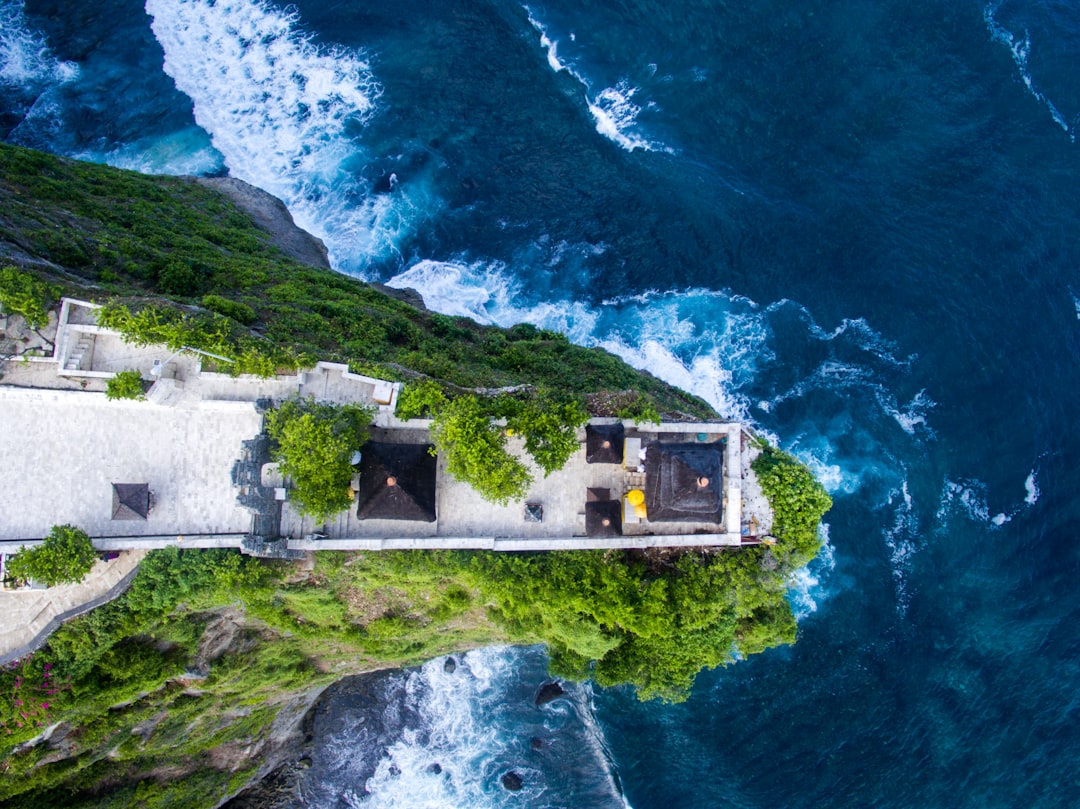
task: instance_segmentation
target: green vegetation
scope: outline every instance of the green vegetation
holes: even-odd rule
[[[44,282],[9,265],[0,266],[0,308],[9,313],[23,315],[31,329],[42,329],[48,324],[48,312],[58,298],[59,288],[52,284]]]
[[[219,369],[232,373],[269,373],[272,368],[292,369],[302,357],[346,362],[355,370],[383,378],[406,381],[428,377],[453,390],[527,385],[577,395],[636,390],[661,413],[707,418],[714,415],[706,403],[633,368],[607,352],[572,345],[563,335],[526,325],[503,329],[418,310],[349,277],[298,263],[282,255],[251,220],[218,192],[181,178],[149,177],[108,167],[68,160],[0,143],[0,248],[10,244],[12,253],[32,256],[40,262],[23,268],[85,299],[103,302],[116,299],[130,314],[112,316],[109,324],[138,340],[145,337],[175,346],[188,345],[238,360]],[[155,298],[149,320],[168,320],[168,325],[132,319],[146,306],[148,294]],[[51,273],[41,268],[47,262],[64,268],[65,273]]]
[[[446,459],[448,473],[470,485],[487,500],[502,505],[524,498],[532,481],[529,471],[519,460],[506,451],[506,435],[500,428],[492,423],[488,409],[478,396],[466,395],[453,400],[438,411],[431,426],[431,435],[437,452]]]
[[[136,310],[113,300],[98,312],[98,324],[120,332],[126,341],[141,346],[162,344],[174,351],[192,348],[211,354],[225,357],[225,364],[219,369],[235,375],[245,373],[268,377],[279,371],[295,370],[308,362],[295,352],[277,347],[244,331],[235,321],[220,315],[203,312],[186,312],[167,305],[147,304]],[[215,367],[215,358],[204,356],[206,366]]]
[[[431,380],[421,380],[407,383],[399,394],[396,406],[396,416],[401,419],[432,418],[449,400],[441,385]]]
[[[358,557],[346,566],[344,554],[321,554],[316,570],[306,579],[289,566],[253,560],[234,551],[181,551],[173,547],[148,554],[128,591],[115,601],[61,627],[42,650],[18,664],[0,670],[0,804],[13,807],[211,807],[250,778],[277,711],[313,687],[324,686],[347,673],[412,663],[463,648],[506,640],[485,618],[474,596],[440,570],[398,574],[377,560]],[[63,721],[68,729],[59,745],[42,743],[13,753],[49,725]]]
[[[431,417],[433,421],[431,431],[437,452],[447,458],[447,470],[458,479],[469,484],[487,500],[502,505],[524,498],[533,478],[527,467],[506,450],[507,435],[521,436],[527,452],[546,475],[563,467],[578,447],[576,430],[588,420],[587,408],[579,397],[543,392],[526,391],[489,398],[467,393],[451,400],[437,383],[427,380],[406,385],[398,400],[397,415],[402,418]],[[506,422],[505,430],[494,423],[495,418]]]
[[[274,456],[279,462],[282,473],[290,478],[295,486],[292,497],[301,512],[322,521],[349,507],[351,500],[349,488],[353,472],[351,458],[367,439],[373,411],[356,404],[332,405],[309,399],[305,401],[291,400],[266,415],[266,430],[277,445]]]
[[[774,512],[773,534],[781,540],[776,550],[786,564],[794,569],[809,563],[821,549],[817,530],[822,517],[832,506],[831,498],[807,467],[787,453],[760,442],[762,451],[752,466]]]
[[[59,584],[81,582],[93,567],[97,557],[89,536],[83,531],[71,525],[54,526],[41,545],[21,548],[7,563],[7,572],[10,577],[19,580],[30,579],[49,587]]]
[[[493,642],[546,643],[554,671],[607,685],[630,684],[642,698],[683,699],[699,670],[795,640],[796,627],[786,595],[792,573],[816,554],[818,521],[831,502],[809,472],[786,454],[767,448],[753,466],[776,510],[774,545],[710,552],[597,552],[510,554],[470,552],[325,553],[309,573],[223,551],[157,551],[147,557],[127,594],[58,630],[43,649],[16,667],[0,671],[0,802],[12,806],[214,806],[253,772],[272,717],[299,693],[359,670],[414,663],[444,653]],[[176,352],[188,347],[227,357],[220,371],[263,374],[300,367],[316,358],[346,362],[355,370],[405,382],[397,415],[434,417],[433,439],[454,474],[497,503],[522,498],[530,483],[530,471],[506,451],[507,431],[516,434],[545,474],[565,463],[586,412],[646,421],[665,416],[715,417],[705,403],[635,370],[603,351],[572,346],[563,336],[524,324],[504,330],[421,311],[352,279],[286,259],[226,198],[198,184],[83,164],[0,144],[0,252],[34,259],[1,279],[13,299],[51,300],[60,291],[104,303],[101,322],[138,344],[163,343]],[[312,402],[290,402],[266,418],[284,469],[299,487],[294,497],[310,512],[325,518],[347,503],[351,453],[366,437],[368,413],[324,411]],[[13,752],[44,727],[63,720],[64,739]]]
[[[588,420],[588,413],[583,402],[577,398],[546,393],[523,399],[502,396],[496,403],[496,411],[506,419],[508,430],[524,439],[525,449],[546,475],[563,468],[571,456],[578,448],[576,430]]]
[[[145,392],[141,372],[133,369],[120,372],[106,382],[106,397],[110,400],[130,399],[139,400],[144,398]]]

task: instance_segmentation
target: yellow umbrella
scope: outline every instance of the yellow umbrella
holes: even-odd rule
[[[627,502],[636,507],[642,505],[645,499],[644,493],[638,489],[634,489],[627,492],[626,497]]]

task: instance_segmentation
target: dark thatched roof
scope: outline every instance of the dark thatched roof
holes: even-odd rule
[[[721,522],[723,506],[722,481],[724,447],[722,443],[699,444],[695,443],[666,444],[654,442],[647,446],[645,463],[646,477],[645,497],[649,521],[692,522]]]
[[[622,535],[621,501],[617,500],[587,502],[585,506],[586,522],[586,534],[590,537],[614,537]]]
[[[112,520],[146,520],[148,516],[150,492],[148,484],[112,483],[113,493]]]
[[[586,461],[591,464],[596,463],[617,464],[622,463],[623,459],[625,429],[622,423],[596,425],[590,424],[586,426]]]
[[[370,441],[362,447],[357,513],[358,519],[387,519],[432,522],[436,520],[436,457],[429,452],[431,444],[396,444]]]

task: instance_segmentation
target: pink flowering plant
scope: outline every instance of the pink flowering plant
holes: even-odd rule
[[[44,727],[51,719],[64,695],[71,687],[70,683],[62,681],[57,677],[52,663],[39,661],[31,657],[7,666],[0,677],[0,731],[4,735],[25,735],[26,731]]]

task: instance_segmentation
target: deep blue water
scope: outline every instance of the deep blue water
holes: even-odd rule
[[[825,555],[792,586],[802,625],[798,644],[704,675],[685,705],[640,704],[623,690],[574,692],[600,740],[563,766],[609,771],[632,807],[1060,807],[1080,805],[1080,596],[1077,400],[1080,390],[1080,6],[1057,0],[796,2],[495,2],[297,3],[292,13],[242,0],[168,2],[0,0],[0,134],[8,141],[149,171],[231,173],[281,196],[301,224],[326,240],[338,270],[419,288],[432,308],[504,324],[525,320],[564,330],[576,341],[602,345],[709,400],[724,414],[748,419],[818,469],[834,496]],[[502,702],[543,675],[534,650],[499,650],[476,662],[485,691],[460,690],[457,762],[495,774],[526,753],[510,742],[538,720],[528,701]],[[601,804],[541,768],[529,790],[512,797],[481,778],[446,792],[424,768],[402,771],[408,790],[375,782],[365,805],[584,806]],[[422,733],[400,760],[426,761]]]

